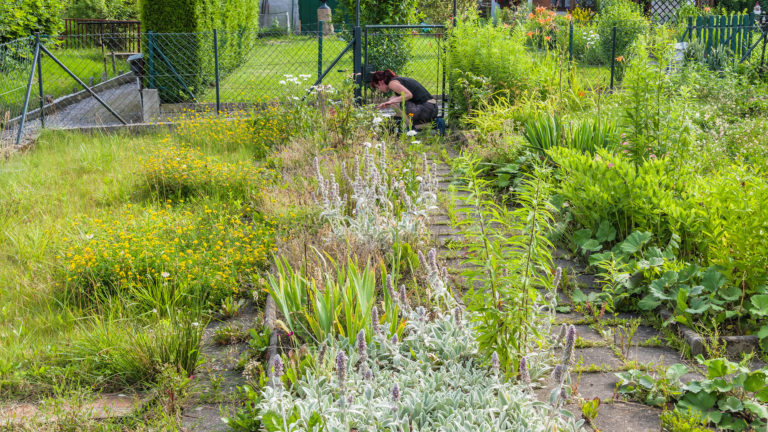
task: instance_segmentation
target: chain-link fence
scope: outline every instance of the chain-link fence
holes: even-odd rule
[[[442,103],[447,97],[446,85],[445,64],[447,52],[447,36],[443,25],[422,25],[418,26],[365,26],[363,34],[363,82],[368,85],[370,81],[370,74],[378,70],[390,69],[398,75],[413,78],[425,87],[437,101],[440,113],[442,113]],[[366,84],[363,95],[365,101],[370,101],[379,96]]]
[[[0,87],[0,142],[4,142],[16,137],[20,118],[24,110],[24,101],[30,81],[30,74],[33,69],[34,52],[36,43],[34,38],[25,38],[0,45]]]

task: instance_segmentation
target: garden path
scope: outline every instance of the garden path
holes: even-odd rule
[[[634,367],[635,362],[643,367],[666,366],[685,361],[680,352],[665,345],[664,339],[656,329],[641,324],[629,339],[625,325],[628,320],[640,318],[619,313],[619,325],[613,325],[606,317],[594,324],[595,320],[579,313],[557,313],[556,324],[575,324],[577,332],[576,364],[572,376],[575,383],[578,397],[588,400],[599,398],[601,402],[598,416],[593,422],[591,430],[635,432],[660,431],[660,409],[622,400],[614,392],[618,379],[614,373]],[[439,194],[448,202],[430,215],[430,227],[439,256],[457,285],[461,287],[461,278],[459,274],[466,267],[462,262],[465,251],[454,244],[461,241],[451,224],[451,219],[447,207],[458,209],[471,207],[465,200],[468,194],[454,191],[450,186],[454,179],[448,164],[433,158],[437,166],[435,174],[439,181]],[[567,252],[559,250],[555,252],[555,264],[564,268],[567,277],[563,284],[580,287],[586,294],[595,289],[594,276],[585,274],[585,269]],[[553,383],[548,380],[535,393],[539,400],[547,403]],[[582,416],[578,398],[573,398],[567,408],[577,416]],[[570,305],[573,310],[570,298],[560,292],[560,306]],[[697,376],[691,373],[683,379],[692,379]]]

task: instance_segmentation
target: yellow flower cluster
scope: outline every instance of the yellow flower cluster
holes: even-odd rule
[[[239,111],[235,112],[228,112],[226,116],[219,116],[197,112],[182,113],[178,121],[176,132],[184,143],[203,148],[214,148],[235,149],[244,147],[249,148],[255,145],[253,136],[255,131],[252,125],[251,116],[247,111]]]
[[[199,113],[184,113],[179,117],[180,124],[176,131],[182,141],[196,147],[207,148],[215,147],[228,149],[247,148],[257,157],[261,157],[265,155],[268,149],[287,140],[291,133],[290,115],[281,108],[269,105],[249,111],[228,112],[226,116],[218,116]]]
[[[288,140],[293,132],[290,123],[290,118],[295,113],[290,113],[284,112],[282,108],[270,105],[254,113],[252,126],[254,135],[253,136],[255,141],[260,144],[261,148],[265,150],[271,148]],[[258,154],[260,157],[264,154]]]
[[[177,198],[190,196],[194,194],[207,195],[226,195],[234,197],[243,197],[250,193],[261,190],[275,179],[275,170],[255,167],[252,163],[241,161],[234,163],[219,162],[196,150],[188,148],[170,147],[156,150],[153,155],[143,161],[143,175],[148,188],[163,198],[173,197]]]
[[[119,211],[114,211],[100,219],[96,218],[73,224],[78,236],[67,240],[68,245],[59,256],[67,286],[75,292],[88,296],[98,291],[119,292],[128,296],[135,286],[161,283],[174,284],[187,292],[199,295],[210,294],[209,303],[218,304],[223,298],[238,292],[244,282],[256,277],[256,272],[267,265],[268,256],[274,252],[274,226],[247,208],[242,212],[223,205],[195,208],[174,207],[169,202],[163,209],[151,209],[130,205]]]

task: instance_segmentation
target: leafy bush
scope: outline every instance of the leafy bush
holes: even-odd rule
[[[442,24],[451,20],[453,13],[453,1],[418,0],[418,21],[436,24]],[[457,10],[457,19],[474,15],[477,10],[477,0],[456,0]]]
[[[212,30],[216,29],[220,32],[219,51],[221,67],[230,70],[241,64],[255,41],[258,28],[258,2],[247,0],[141,0],[141,18],[143,29],[160,34],[156,36],[151,46],[162,52],[183,80],[186,87],[179,82],[175,74],[160,58],[159,54],[154,53],[155,85],[160,91],[161,100],[169,102],[177,102],[190,99],[187,89],[195,96],[201,93],[213,76],[214,55],[212,45]],[[149,42],[143,46],[145,58],[149,58]]]
[[[468,108],[482,99],[488,100],[490,97],[507,98],[513,103],[522,95],[546,97],[557,83],[551,78],[556,75],[557,61],[549,56],[532,56],[526,49],[526,32],[520,25],[511,31],[501,26],[497,27],[469,22],[464,22],[451,32],[448,64],[449,78],[452,90],[452,105],[453,115],[462,115],[468,113]],[[478,88],[482,88],[483,92],[478,92]]]
[[[269,222],[261,220],[259,215],[246,210],[242,215],[238,210],[221,205],[210,208],[206,205],[195,214],[193,207],[174,211],[169,208],[157,210],[131,206],[104,216],[73,223],[73,235],[67,239],[67,246],[59,256],[66,288],[71,296],[89,303],[98,298],[115,293],[136,299],[159,297],[152,292],[164,292],[163,297],[175,298],[185,294],[208,296],[210,304],[218,306],[223,298],[239,292],[244,281],[256,276],[258,270],[265,267],[268,255],[272,252],[273,230]],[[150,304],[147,309],[155,307]]]
[[[5,0],[0,5],[0,43],[3,43],[38,33],[55,36],[62,28],[62,22],[59,17],[64,6],[60,0]]]
[[[609,63],[613,60],[611,56],[613,51],[613,27],[616,26],[615,57],[628,57],[631,46],[639,36],[647,31],[649,27],[649,22],[643,15],[639,5],[628,0],[614,0],[608,6],[601,9],[595,22],[599,38],[598,42],[604,63]]]
[[[176,200],[193,196],[217,196],[242,199],[256,193],[269,182],[274,173],[265,169],[254,167],[252,163],[246,162],[229,163],[219,162],[195,150],[186,148],[169,147],[158,150],[143,162],[142,173],[144,180],[141,186],[146,188],[162,201],[169,199]]]
[[[67,18],[107,19],[124,20],[134,20],[138,18],[139,14],[139,0],[70,0],[65,13]]]

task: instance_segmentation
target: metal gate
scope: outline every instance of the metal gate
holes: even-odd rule
[[[444,117],[444,103],[447,99],[445,67],[448,41],[444,25],[368,25],[363,28],[362,60],[363,102],[370,103],[378,96],[370,86],[370,76],[374,71],[390,69],[398,75],[415,79],[420,83],[434,96],[438,103],[438,117]]]

